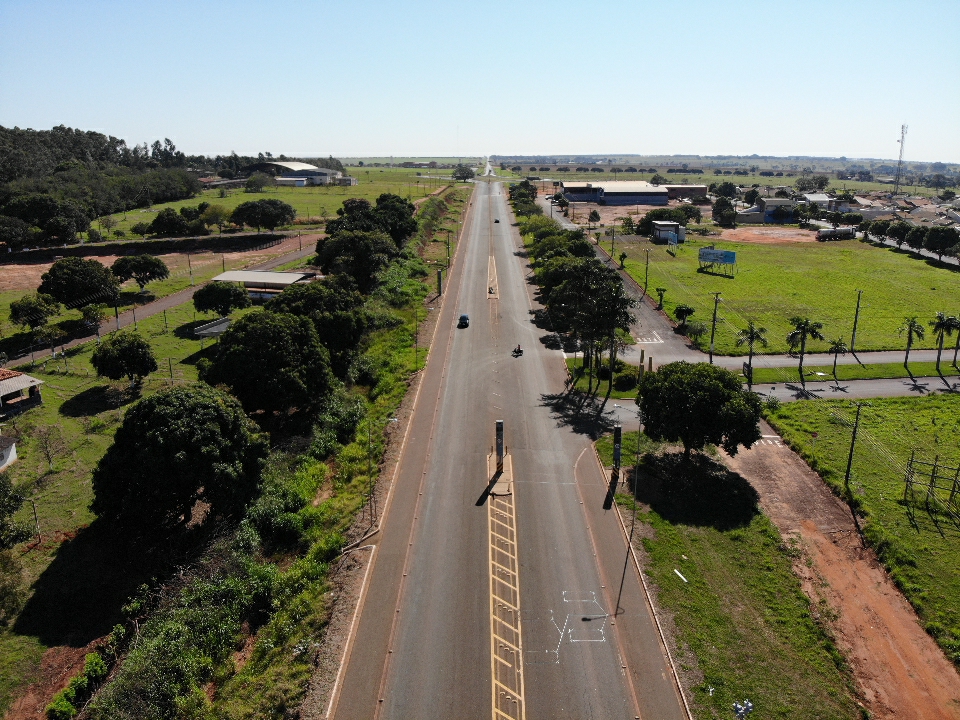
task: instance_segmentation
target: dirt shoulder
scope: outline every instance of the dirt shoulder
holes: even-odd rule
[[[733,457],[723,455],[724,463],[747,479],[760,495],[760,505],[786,539],[798,538],[804,554],[794,567],[814,608],[830,608],[822,613],[851,668],[863,700],[874,719],[957,720],[960,716],[960,676],[930,636],[922,629],[912,608],[892,582],[872,551],[863,546],[849,509],[828,488],[820,477],[781,441],[768,424],[760,424],[765,440]]]

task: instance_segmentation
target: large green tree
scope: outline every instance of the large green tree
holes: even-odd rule
[[[40,293],[32,293],[10,303],[10,319],[16,325],[34,330],[46,325],[48,319],[57,315],[60,311],[60,304],[54,300],[51,296]]]
[[[946,251],[960,243],[960,235],[957,231],[950,227],[938,226],[930,226],[927,231],[924,240],[924,248],[938,254],[938,260],[942,260],[942,256]]]
[[[309,319],[288,314],[261,311],[249,314],[238,320],[219,338],[214,359],[202,378],[207,382],[226,385],[249,412],[260,410],[284,412],[294,408],[309,409],[324,401],[332,389],[334,381],[331,371],[329,352],[321,345],[315,328]]]
[[[464,182],[472,179],[475,177],[475,173],[471,167],[470,167],[461,163],[454,168],[452,175],[453,179],[457,181]]]
[[[381,232],[342,231],[317,242],[317,263],[325,273],[342,273],[351,277],[361,292],[368,293],[377,285],[379,275],[398,254],[397,246],[389,236]]]
[[[41,276],[41,282],[38,291],[69,307],[78,308],[89,304],[100,303],[112,304],[119,297],[119,285],[116,278],[108,268],[97,260],[88,260],[78,257],[67,257],[55,261],[49,270]]]
[[[115,380],[126,378],[133,384],[139,383],[146,375],[157,370],[158,366],[150,344],[137,331],[123,330],[109,336],[97,346],[91,358],[91,362],[98,375]]]
[[[181,214],[171,208],[164,208],[157,215],[149,225],[149,232],[159,236],[182,237],[188,234],[189,228],[188,220]]]
[[[205,312],[214,311],[222,317],[229,315],[233,310],[251,306],[251,300],[247,291],[242,285],[236,283],[222,282],[211,282],[195,291],[193,298],[194,307],[199,312]]]
[[[102,521],[136,534],[148,536],[167,532],[188,523],[198,502],[209,503],[209,517],[236,517],[257,492],[262,465],[268,452],[268,443],[244,413],[238,401],[225,393],[203,384],[161,390],[141,401],[127,411],[110,447],[96,466],[92,478],[94,497],[91,508]]]
[[[337,210],[338,218],[329,221],[326,226],[327,233],[331,236],[346,232],[382,232],[390,236],[397,248],[402,248],[408,238],[416,232],[418,226],[415,217],[415,207],[409,201],[394,194],[384,193],[377,198],[375,206],[365,199],[354,198],[345,201],[342,207]]]
[[[277,199],[262,199],[242,203],[235,208],[231,216],[231,221],[238,225],[256,227],[258,234],[262,227],[272,231],[278,226],[292,223],[297,214],[293,207],[286,203]]]
[[[731,371],[704,363],[675,362],[660,367],[656,372],[645,374],[639,386],[638,401],[645,434],[657,440],[683,443],[686,457],[693,450],[701,450],[708,444],[718,445],[731,455],[735,455],[741,445],[748,448],[762,437],[759,428],[761,401],[755,393],[743,390],[739,378]]]
[[[134,278],[142,293],[148,283],[169,277],[169,270],[166,264],[160,258],[149,255],[129,255],[119,257],[113,264],[111,268],[114,275],[123,282]]]
[[[339,378],[344,378],[368,327],[367,314],[363,307],[364,299],[348,276],[334,275],[324,281],[290,286],[267,304],[266,309],[272,312],[291,314],[309,318],[316,329],[320,341],[330,352],[333,371]]]

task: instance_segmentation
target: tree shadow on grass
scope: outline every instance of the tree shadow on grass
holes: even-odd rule
[[[670,522],[698,526],[708,526],[722,531],[748,525],[759,512],[758,503],[759,495],[746,479],[706,455],[693,452],[687,461],[681,453],[648,454],[641,463],[637,485],[637,500],[647,504],[662,517]]]
[[[20,614],[13,628],[17,634],[37,637],[42,644],[49,646],[63,645],[81,647],[110,632],[113,626],[122,621],[121,607],[141,583],[149,581],[151,572],[141,553],[130,552],[122,540],[105,532],[95,524],[81,529],[77,534],[60,545],[52,562],[34,583],[33,593]]]
[[[139,392],[135,391],[131,392],[128,388],[121,389],[110,385],[99,385],[80,392],[63,402],[59,410],[60,414],[69,417],[89,417],[110,410],[117,410],[120,406],[129,404],[139,399]]]

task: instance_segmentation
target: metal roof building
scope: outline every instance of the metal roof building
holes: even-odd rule
[[[248,290],[251,297],[264,299],[274,296],[293,284],[305,282],[316,277],[317,273],[309,272],[281,272],[259,271],[227,271],[213,278],[213,282],[229,282],[238,283]]]
[[[603,181],[599,182],[560,182],[564,195],[568,201],[579,202],[590,202],[609,205],[664,205],[668,204],[669,194],[668,189],[663,186],[656,186],[644,181]]]

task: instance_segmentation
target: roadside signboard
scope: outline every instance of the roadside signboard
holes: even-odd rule
[[[711,248],[701,248],[699,251],[699,261],[702,263],[708,263],[728,265],[736,265],[736,251],[719,250]]]

